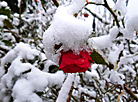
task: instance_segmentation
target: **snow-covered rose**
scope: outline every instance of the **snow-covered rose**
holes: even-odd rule
[[[89,64],[93,62],[93,61],[90,56],[90,55],[91,54],[86,51],[80,51],[80,52],[79,54],[75,54],[70,50],[66,52],[61,51],[61,55],[59,63],[59,69],[63,70],[65,74],[66,73],[74,73],[78,72],[80,73],[85,71],[89,69],[88,68],[92,65]]]

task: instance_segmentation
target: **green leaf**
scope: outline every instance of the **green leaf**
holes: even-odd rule
[[[41,96],[45,93],[41,92],[36,92],[36,94],[39,96]]]
[[[0,14],[6,15],[9,19],[10,17],[10,13],[12,12],[8,9],[6,9],[2,7],[1,9],[0,7]]]
[[[14,28],[11,22],[7,19],[6,18],[3,22],[5,27],[6,26],[8,28],[12,28],[10,29]]]
[[[8,40],[2,40],[2,42],[4,42],[6,46],[12,46],[12,43]]]
[[[121,16],[121,12],[119,11],[118,10],[118,15]]]
[[[92,60],[94,60],[96,64],[99,64],[108,65],[108,64],[102,56],[103,55],[99,54],[96,50],[93,50],[93,51],[90,56],[91,56]]]
[[[55,65],[51,65],[50,67],[49,65],[49,73],[56,73],[59,69],[57,68],[59,67]]]

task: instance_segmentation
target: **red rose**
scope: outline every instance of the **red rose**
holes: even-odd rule
[[[74,52],[70,50],[66,52],[61,51],[61,56],[59,62],[59,69],[63,70],[65,74],[66,73],[74,73],[78,72],[80,73],[85,71],[89,69],[87,68],[90,67],[90,63],[94,62],[93,61],[90,56],[90,54],[86,51],[82,51],[77,55],[73,53]]]

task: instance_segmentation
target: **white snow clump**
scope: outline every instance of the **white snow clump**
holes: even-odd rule
[[[86,21],[79,19],[75,18],[74,15],[76,13],[80,10],[81,10],[85,3],[85,0],[77,0],[73,2],[70,5],[66,6],[65,5],[58,7],[55,15],[50,27],[48,28],[44,34],[43,39],[44,48],[45,48],[46,57],[57,63],[58,62],[58,58],[60,54],[59,52],[54,49],[55,44],[60,45],[58,44],[62,44],[62,47],[60,48],[64,49],[64,51],[71,49],[71,50],[76,52],[82,50],[83,48],[87,49],[86,42],[87,39],[90,34],[91,28]]]
[[[113,46],[112,45],[112,41],[115,40],[115,39],[117,36],[119,32],[119,30],[117,26],[113,26],[115,27],[111,28],[108,35],[104,35],[99,37],[93,37],[88,39],[88,43],[91,48],[95,48],[98,49],[96,48],[104,49],[105,48]]]
[[[125,4],[126,0],[117,0],[116,5],[115,3],[114,9],[120,12],[121,14],[121,16],[125,16],[127,14],[127,10],[126,3]]]
[[[125,38],[129,39],[133,39],[134,37],[134,31],[138,31],[138,13],[135,14],[126,19],[125,25],[125,29],[121,29],[121,31],[124,35]]]

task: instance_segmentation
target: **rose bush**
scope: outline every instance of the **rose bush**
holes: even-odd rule
[[[83,50],[82,52],[81,50],[79,54],[74,54],[73,51],[70,50],[66,52],[62,51],[61,52],[61,56],[59,62],[59,69],[63,70],[65,74],[66,73],[74,73],[78,72],[80,73],[85,71],[89,69],[87,68],[89,68],[91,63],[94,62],[91,58],[90,56],[90,52],[89,54],[88,52]]]

